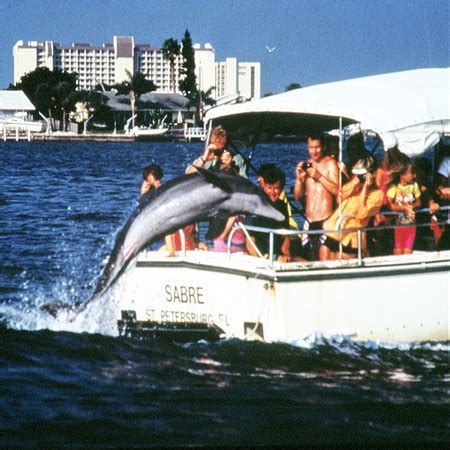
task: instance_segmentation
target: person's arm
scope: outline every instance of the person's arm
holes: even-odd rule
[[[254,247],[251,243],[247,237],[246,240],[246,248],[249,255],[254,256],[259,256],[256,251]],[[251,241],[256,245],[256,240],[254,237],[250,236]]]
[[[173,239],[173,234],[169,235],[166,235],[165,238],[165,242],[168,253],[168,256],[172,257],[175,256],[174,244]]]
[[[339,191],[339,169],[337,164],[335,160],[330,158],[325,167],[324,173],[320,172],[320,170],[316,168],[315,164],[313,162],[313,167],[307,170],[307,174],[315,180],[319,182],[324,186],[326,190],[332,194],[333,196],[337,196]]]
[[[203,168],[208,161],[212,161],[214,158],[214,151],[218,148],[213,144],[209,144],[205,149],[202,155],[194,161],[192,165],[188,166],[189,167],[185,170],[187,174],[194,173],[197,171],[197,167]]]
[[[225,239],[227,239],[230,232],[235,222],[236,222],[237,216],[232,216],[228,218],[225,226],[223,232],[216,238],[225,241]]]
[[[360,183],[357,177],[354,177],[347,183],[342,187],[341,192],[341,198],[340,196],[341,201],[346,199],[352,195],[359,184]]]
[[[278,259],[279,261],[283,262],[287,262],[291,261],[290,246],[290,241],[289,236],[284,236],[283,241],[281,247],[281,254]]]
[[[247,177],[247,165],[245,160],[241,155],[237,154],[233,156],[233,160],[235,164],[239,171],[239,175],[245,177]]]
[[[297,166],[296,171],[296,179],[294,187],[293,195],[295,200],[297,201],[301,199],[304,195],[305,193],[305,186],[306,172],[302,170],[303,161],[300,161]]]
[[[378,213],[381,208],[383,200],[383,192],[378,189],[375,191],[369,192],[369,189],[373,182],[373,176],[367,172],[365,181],[362,189],[359,195],[358,209],[356,213],[356,217],[361,220],[373,216]]]

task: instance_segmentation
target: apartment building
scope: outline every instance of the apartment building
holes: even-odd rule
[[[47,67],[52,70],[56,68],[78,73],[78,89],[90,90],[100,83],[110,85],[127,80],[127,71],[131,73],[141,72],[158,86],[157,92],[171,92],[170,79],[170,62],[162,56],[162,49],[146,44],[135,44],[133,36],[113,36],[113,44],[105,44],[96,47],[89,44],[77,43],[67,46],[51,41],[40,42],[34,41],[19,41],[13,46],[14,68],[14,84],[18,83],[23,75],[40,67]],[[208,43],[203,46],[194,43],[197,83],[198,88],[205,91],[214,86],[212,94],[214,98],[237,94],[247,98],[260,98],[260,63],[239,63],[236,58],[228,58],[223,62],[215,62],[215,49]],[[180,80],[180,70],[182,66],[182,55],[175,60],[175,82],[177,87]]]

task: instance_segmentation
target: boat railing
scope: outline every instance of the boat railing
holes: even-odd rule
[[[246,225],[241,222],[236,223],[229,234],[227,244],[227,253],[230,258],[232,253],[231,248],[234,235],[239,229],[243,231],[249,243],[260,258],[267,262],[271,268],[275,262],[274,243],[275,235],[288,236],[317,235],[321,235],[329,233],[349,233],[356,232],[357,236],[357,264],[361,266],[363,263],[362,239],[363,233],[369,231],[393,229],[400,227],[415,227],[444,226],[450,223],[449,219],[439,221],[439,220],[420,223],[404,224],[400,225],[392,224],[385,224],[377,226],[363,227],[351,227],[343,229],[342,224],[343,219],[355,216],[351,214],[341,216],[337,223],[336,229],[316,230],[278,229]],[[251,232],[256,232],[268,235],[269,243],[269,252],[267,260],[251,238]],[[403,212],[383,211],[375,215],[397,216],[401,216]],[[431,214],[428,207],[423,209],[415,210],[415,214]],[[450,211],[450,206],[443,206],[438,210],[441,212]],[[342,246],[340,243],[340,256],[339,260],[342,260]]]

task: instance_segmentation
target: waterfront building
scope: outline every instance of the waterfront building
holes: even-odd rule
[[[65,71],[78,73],[78,89],[91,90],[98,84],[111,85],[127,80],[127,71],[132,74],[141,72],[158,86],[157,92],[170,93],[170,63],[163,57],[162,49],[146,44],[135,44],[133,36],[114,36],[113,43],[99,46],[83,43],[75,43],[69,46],[65,46],[53,41],[38,42],[34,41],[19,41],[13,46],[14,68],[14,84],[18,83],[23,75],[40,67],[47,67],[52,70],[58,68]],[[213,99],[235,94],[248,98],[260,98],[260,63],[238,62],[236,58],[226,58],[225,62],[216,62],[214,48],[208,43],[202,47],[199,43],[193,45],[196,67],[197,85],[203,92],[214,86],[212,94]],[[181,53],[175,62],[175,81],[177,87],[181,77],[182,58]]]
[[[36,109],[24,92],[20,90],[16,91],[10,90],[0,90],[0,120],[6,120],[10,119],[14,117],[19,113],[24,113],[27,118],[31,118],[31,113]]]

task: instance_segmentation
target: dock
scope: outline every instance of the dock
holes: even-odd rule
[[[206,140],[206,134],[203,128],[197,127],[193,127],[185,129],[179,129],[175,128],[170,130],[165,135],[152,137],[153,136],[136,136],[131,134],[121,133],[89,132],[85,134],[79,134],[72,132],[66,132],[58,131],[50,133],[44,132],[33,132],[16,127],[15,128],[7,127],[2,127],[0,130],[0,139],[4,141],[72,141],[76,142],[85,141],[112,142],[129,142],[152,141],[167,141],[198,142]]]

